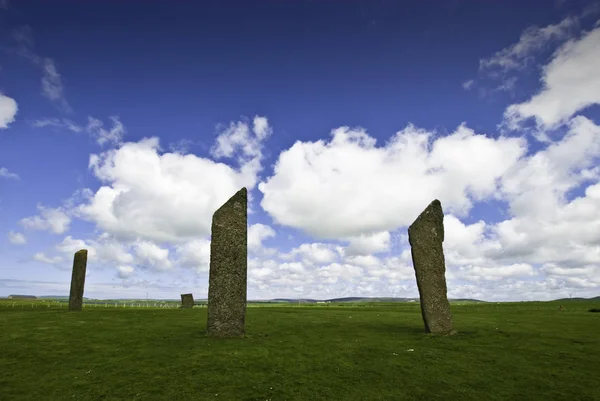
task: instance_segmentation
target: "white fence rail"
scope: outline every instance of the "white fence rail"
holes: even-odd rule
[[[182,305],[178,303],[168,302],[106,302],[102,303],[98,302],[88,303],[83,302],[83,308],[85,309],[92,308],[90,309],[109,308],[145,308],[168,309],[178,309]],[[38,309],[43,308],[68,308],[68,302],[62,302],[55,301],[51,302],[7,302],[0,305],[0,307],[17,308],[23,309],[24,308]],[[195,308],[204,308],[207,306],[202,304],[196,304]]]

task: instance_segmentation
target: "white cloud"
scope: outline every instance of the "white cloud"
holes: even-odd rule
[[[58,265],[64,262],[63,258],[59,256],[51,257],[46,256],[43,252],[39,252],[33,255],[33,260],[44,263],[54,265]]]
[[[109,129],[104,128],[104,123],[100,120],[90,116],[89,115],[86,131],[94,137],[99,145],[110,144],[116,145],[120,144],[126,131],[124,126],[118,116],[111,116],[110,119],[112,123],[112,127]]]
[[[253,126],[251,131],[248,122],[244,121],[233,122],[218,135],[213,146],[210,151],[211,155],[216,159],[223,158],[232,158],[237,151],[238,154],[237,161],[240,166],[240,172],[245,175],[252,176],[257,176],[262,167],[261,165],[263,142],[272,132],[271,128],[268,124],[268,120],[264,117],[255,116],[253,120]],[[249,209],[247,213],[252,214],[254,211],[250,206],[252,202],[252,193],[248,192]]]
[[[495,90],[500,91],[512,93],[515,89],[518,78],[516,77],[510,77],[502,82]]]
[[[8,239],[11,244],[16,245],[23,245],[27,243],[27,240],[25,236],[21,233],[10,231],[9,231],[8,235]]]
[[[61,234],[67,231],[71,222],[71,219],[63,208],[48,208],[38,204],[38,210],[40,211],[40,215],[33,216],[21,219],[20,224],[25,228],[37,230],[47,230],[57,234]]]
[[[58,71],[54,60],[50,58],[40,56],[35,49],[32,30],[29,26],[23,26],[13,31],[12,37],[17,44],[16,53],[28,60],[35,66],[41,70],[42,74],[41,84],[42,88],[41,92],[43,96],[54,102],[65,112],[71,112],[72,110],[66,99],[64,87],[60,73]]]
[[[390,233],[387,231],[366,235],[362,235],[350,238],[349,240],[350,244],[346,249],[345,254],[349,256],[360,255],[367,255],[373,253],[383,252],[388,250],[390,246]]]
[[[135,271],[134,267],[125,265],[119,265],[121,266],[117,266],[118,276],[119,278],[126,279],[131,277],[134,275]]]
[[[7,129],[9,125],[15,121],[15,117],[18,111],[18,107],[17,103],[13,98],[6,96],[0,92],[0,129]]]
[[[474,87],[475,81],[472,79],[463,82],[462,86],[464,90],[470,90]]]
[[[339,279],[346,281],[352,281],[353,279],[361,277],[364,273],[363,268],[356,266],[348,264],[333,263],[319,269],[317,275],[323,283],[328,284],[332,284],[337,283]]]
[[[483,266],[471,265],[461,266],[452,272],[452,276],[464,280],[477,282],[483,280],[497,281],[506,278],[521,276],[531,276],[535,275],[534,269],[531,265],[524,263],[514,263],[516,264],[506,265]]]
[[[268,120],[266,117],[255,116],[253,120],[253,131],[259,140],[263,140],[272,134],[272,129],[269,125]]]
[[[600,183],[597,176],[590,174],[589,166],[594,166],[600,156],[600,128],[584,117],[575,117],[570,124],[570,130],[562,140],[520,161],[502,176],[500,187],[503,198],[508,204],[512,218],[489,225],[482,221],[467,226],[452,215],[446,215],[444,221],[446,232],[444,246],[449,278],[471,281],[499,280],[510,277],[529,277],[539,274],[561,271],[572,271],[576,276],[581,266],[600,266]],[[585,184],[590,177],[596,180],[584,190],[586,194],[567,202],[566,193]],[[564,286],[574,286],[582,283],[562,279],[557,282]],[[542,264],[555,267],[538,270],[533,266]],[[593,276],[579,278],[594,284]]]
[[[14,179],[18,181],[19,177],[17,174],[10,172],[7,168],[3,167],[0,167],[0,178]]]
[[[238,171],[222,163],[218,163],[189,154],[168,153],[160,154],[158,138],[147,138],[135,143],[125,143],[119,148],[91,156],[89,165],[95,176],[104,183],[87,203],[79,206],[75,213],[82,218],[95,222],[101,229],[114,235],[131,239],[139,237],[148,240],[178,242],[182,243],[191,239],[205,237],[210,234],[212,215],[218,208],[242,187],[252,189],[256,184],[258,168],[247,169],[244,163]]]
[[[76,252],[83,249],[87,250],[87,262],[96,262],[97,252],[96,247],[93,245],[95,241],[87,241],[79,239],[76,239],[71,236],[68,236],[63,239],[63,241],[55,246],[56,250],[64,254],[66,258],[72,260]]]
[[[521,138],[491,138],[477,134],[462,124],[452,135],[435,140],[429,147],[432,134],[410,125],[396,134],[384,147],[375,147],[375,141],[364,130],[342,127],[332,131],[333,139],[329,142],[297,142],[289,149],[281,153],[274,169],[274,175],[257,186],[264,195],[261,206],[280,224],[300,229],[318,238],[335,238],[342,239],[372,232],[388,231],[412,223],[425,206],[435,198],[440,199],[445,210],[463,215],[472,207],[472,199],[485,200],[495,195],[497,180],[526,152],[526,141]]]
[[[59,128],[63,128],[69,130],[73,132],[79,132],[84,131],[82,127],[71,120],[63,118],[48,118],[42,119],[32,121],[31,124],[34,128],[42,128],[46,127]]]
[[[248,250],[251,252],[257,252],[261,250],[263,246],[262,243],[266,238],[275,237],[276,233],[270,226],[258,223],[249,226],[248,231]]]
[[[169,257],[169,250],[160,247],[149,241],[137,241],[134,246],[134,250],[140,264],[159,270],[167,270],[173,267]]]
[[[331,245],[322,243],[305,243],[295,248],[288,254],[281,254],[280,257],[285,260],[292,260],[296,257],[300,257],[303,263],[307,265],[318,265],[330,263],[337,259],[338,256]]]
[[[544,129],[553,128],[557,125],[565,122],[572,115],[588,106],[600,103],[600,45],[600,27],[586,34],[582,38],[571,40],[557,50],[549,64],[544,67],[542,76],[543,86],[542,90],[526,102],[509,106],[505,113],[505,122],[508,127],[514,129],[518,128],[521,122],[529,118],[535,118],[538,127]]]
[[[184,244],[176,246],[176,252],[178,256],[177,264],[183,267],[195,269],[194,270],[199,273],[204,273],[209,271],[210,261],[210,240],[200,239],[192,240]]]
[[[532,55],[552,42],[558,42],[566,40],[573,35],[575,29],[579,28],[579,18],[573,16],[569,16],[557,24],[553,24],[540,28],[535,26],[527,28],[521,35],[518,42],[495,53],[492,57],[480,60],[479,71],[492,69],[496,68],[504,72],[509,70],[513,70],[523,68],[532,61]]]
[[[44,58],[42,65],[43,76],[42,79],[42,94],[52,101],[58,102],[67,110],[71,110],[64,96],[64,87],[62,81],[61,75],[59,74],[54,61],[49,58]]]
[[[559,142],[552,144],[548,148],[520,161],[509,170],[502,179],[502,191],[510,200],[510,210],[513,215],[522,216],[528,214],[532,216],[555,216],[559,206],[563,205],[566,192],[577,187],[588,177],[587,168],[596,166],[595,162],[600,155],[600,128],[584,117],[576,117],[571,121],[567,135]]]

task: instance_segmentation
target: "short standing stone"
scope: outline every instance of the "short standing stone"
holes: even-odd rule
[[[212,221],[212,233],[210,249],[210,266],[209,279],[207,331],[209,335],[217,337],[234,337],[243,336],[245,332],[245,318],[247,294],[247,192],[246,188],[242,188],[214,213]]]
[[[408,229],[409,240],[420,298],[420,304],[426,332],[437,334],[454,334],[449,302],[447,298],[447,289],[445,277],[445,261],[442,243],[444,239],[443,213],[440,201],[436,199],[423,211]]]
[[[182,304],[181,307],[184,308],[191,308],[195,305],[194,304],[193,294],[189,293],[187,294],[181,294],[181,300]]]
[[[69,304],[68,311],[82,311],[85,279],[87,260],[87,250],[83,249],[76,252],[74,256],[72,275],[69,300]]]

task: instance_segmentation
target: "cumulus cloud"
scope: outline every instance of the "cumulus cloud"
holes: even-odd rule
[[[85,249],[87,250],[88,261],[95,261],[97,254],[96,248],[92,245],[90,241],[83,240],[74,238],[72,236],[68,236],[63,239],[63,241],[55,246],[59,252],[64,253],[67,258],[72,258],[75,253],[80,250]]]
[[[272,129],[270,126],[266,117],[255,116],[253,120],[253,131],[259,140],[263,140],[272,134]]]
[[[375,140],[362,129],[343,127],[332,130],[332,141],[297,142],[289,149],[281,153],[274,168],[274,175],[259,184],[258,188],[264,195],[261,205],[277,223],[299,229],[318,238],[342,239],[369,233],[388,231],[411,223],[428,203],[436,198],[441,200],[445,210],[465,215],[472,206],[472,199],[482,201],[493,197],[497,188],[497,180],[526,152],[526,141],[521,138],[493,138],[476,134],[463,124],[451,135],[432,141],[432,134],[410,125],[390,139],[386,146],[376,147]]]
[[[255,116],[253,120],[253,126],[252,128],[244,121],[233,122],[217,136],[215,143],[211,150],[211,154],[216,158],[231,158],[236,151],[240,151],[243,157],[248,157],[252,158],[261,156],[261,141],[267,138],[272,132],[267,119],[264,117]]]
[[[173,265],[169,259],[169,250],[160,247],[154,243],[149,241],[137,241],[134,246],[134,250],[137,257],[141,264],[145,266],[148,266],[157,270],[169,270]]]
[[[63,258],[59,256],[51,257],[46,256],[43,252],[38,252],[33,255],[33,260],[44,263],[54,265],[59,265],[64,262]]]
[[[266,239],[271,237],[275,237],[276,233],[270,226],[258,223],[249,226],[248,231],[248,250],[251,252],[257,252],[263,247],[262,242]]]
[[[209,271],[210,261],[210,240],[202,239],[197,239],[186,242],[187,243],[176,246],[177,264],[185,268],[190,268],[199,273],[204,273]]]
[[[390,234],[387,230],[383,232],[366,235],[362,235],[350,238],[349,240],[350,244],[345,251],[346,256],[363,255],[370,255],[368,254],[383,252],[389,249],[390,243]]]
[[[23,245],[27,243],[27,240],[25,236],[21,233],[16,232],[12,231],[9,231],[8,235],[8,239],[11,244],[16,245]]]
[[[334,284],[339,280],[352,281],[352,279],[357,278],[362,276],[364,272],[363,268],[356,266],[348,264],[332,263],[332,264],[322,267],[317,274],[324,284]]]
[[[563,139],[543,150],[522,159],[504,174],[500,183],[500,195],[507,203],[511,218],[491,225],[481,221],[468,225],[463,224],[457,217],[446,214],[444,221],[446,233],[444,245],[449,278],[471,281],[497,280],[502,278],[528,277],[573,269],[575,275],[582,266],[600,266],[600,185],[598,177],[589,173],[590,167],[596,165],[600,154],[600,128],[584,117],[576,117],[569,124],[570,129]],[[588,185],[584,194],[569,201],[566,194],[582,185]],[[576,283],[559,277],[556,282],[567,287]],[[548,268],[537,269],[535,265],[556,266],[552,269]],[[588,184],[590,177],[596,181]],[[591,277],[579,277],[589,280],[593,281]]]
[[[135,272],[135,268],[131,266],[121,265],[123,266],[117,266],[117,274],[119,278],[125,279],[129,278],[133,276]]]
[[[175,266],[171,256],[170,250],[150,241],[141,240],[121,241],[107,233],[102,233],[94,239],[83,240],[69,236],[65,237],[62,242],[56,245],[56,251],[62,255],[57,257],[67,259],[72,258],[74,253],[85,248],[88,252],[88,264],[96,266],[116,268],[116,276],[122,279],[127,279],[133,276],[137,268],[153,272],[162,272],[170,270]],[[180,259],[175,261],[188,268],[192,260],[191,256],[195,243],[190,242],[176,248],[178,251],[185,250],[180,253]]]
[[[67,231],[71,222],[71,219],[64,208],[48,208],[38,204],[39,215],[37,215],[21,219],[20,224],[27,229],[40,230],[47,230],[56,234],[61,234]]]
[[[191,155],[184,155],[177,153],[161,153],[158,138],[146,138],[136,143],[125,143],[121,147],[91,156],[89,166],[97,178],[104,183],[87,202],[77,207],[75,214],[82,218],[94,222],[104,231],[122,238],[177,242],[182,243],[195,238],[202,238],[209,235],[212,215],[218,208],[242,187],[246,187],[250,190],[256,185],[258,169],[253,163],[261,156],[258,150],[247,151],[256,157],[242,164],[237,170],[225,164]],[[248,163],[252,164],[252,168],[247,169]]]
[[[0,178],[4,178],[18,180],[19,178],[19,176],[15,173],[10,172],[7,168],[3,167],[0,167]]]
[[[287,254],[279,254],[280,258],[284,260],[292,260],[298,256],[305,265],[318,265],[330,263],[337,259],[338,255],[335,250],[334,246],[330,244],[318,243],[305,243],[297,247],[292,249],[292,251]]]
[[[16,101],[12,98],[5,95],[0,92],[0,129],[7,129],[9,125],[15,121],[15,117],[18,111],[18,105]]]
[[[509,106],[505,113],[505,124],[512,129],[519,128],[522,122],[529,118],[534,118],[539,128],[544,129],[551,129],[564,122],[575,113],[591,105],[600,103],[600,47],[596,44],[600,43],[600,26],[584,35],[579,39],[574,39],[567,42],[555,52],[551,61],[544,67],[542,77],[543,87],[540,92],[527,101]]]

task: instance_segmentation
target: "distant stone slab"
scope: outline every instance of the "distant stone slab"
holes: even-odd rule
[[[87,250],[83,249],[76,252],[74,256],[72,275],[69,299],[68,311],[82,311],[85,280],[87,261]]]
[[[194,305],[194,301],[193,294],[189,293],[187,294],[181,294],[181,301],[182,303],[181,308],[192,308]]]
[[[207,331],[209,335],[217,337],[239,337],[245,335],[245,318],[247,295],[247,189],[242,188],[214,213],[212,221],[212,234],[210,250],[210,260]]]
[[[423,211],[408,229],[409,240],[420,298],[421,311],[427,333],[447,335],[454,334],[450,305],[447,296],[447,289],[445,277],[445,261],[442,244],[444,240],[443,211],[440,201],[436,199]]]

